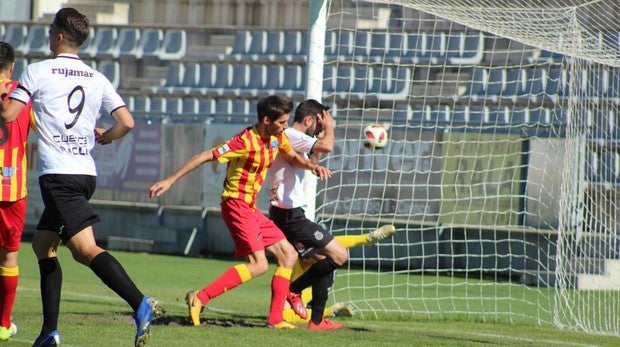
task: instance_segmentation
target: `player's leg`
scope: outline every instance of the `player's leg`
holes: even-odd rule
[[[268,263],[265,253],[263,243],[258,236],[260,231],[256,213],[245,203],[234,199],[228,199],[221,204],[222,217],[234,242],[236,256],[246,258],[246,263],[235,265],[228,269],[208,285],[198,291],[189,291],[186,295],[186,302],[188,306],[188,312],[193,325],[200,326],[200,314],[204,306],[212,299],[248,281],[265,273],[268,269]]]
[[[62,280],[62,270],[59,262],[56,256],[56,251],[60,242],[60,238],[57,232],[46,230],[38,230],[34,233],[32,244],[33,250],[38,260],[40,276],[40,282],[41,298],[43,314],[43,322],[40,334],[35,341],[35,346],[42,345],[60,344],[60,336],[57,329],[60,304]],[[46,216],[44,211],[43,216]]]
[[[385,225],[367,234],[355,235],[338,235],[334,237],[346,248],[351,248],[364,245],[371,245],[377,242],[392,236],[395,234],[396,230],[393,225]]]
[[[18,258],[18,253],[22,236],[26,212],[27,199],[21,199],[14,202],[0,202],[0,233],[2,233],[0,239],[0,340],[6,340],[17,333],[17,326],[11,321],[11,317],[16,295],[19,277]]]
[[[322,278],[314,283],[313,282],[312,291],[313,299],[311,303],[312,311],[311,319],[308,325],[308,330],[332,330],[339,329],[344,326],[340,323],[336,323],[324,318],[324,311],[328,296],[328,291],[333,283],[333,275],[327,275]]]

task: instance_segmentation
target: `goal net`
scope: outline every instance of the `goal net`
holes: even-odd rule
[[[618,234],[620,167],[618,122],[620,98],[620,4],[615,0],[539,0],[353,1],[335,0],[327,2],[322,101],[332,107],[337,126],[335,151],[322,161],[336,176],[317,185],[316,217],[336,235],[359,235],[385,224],[395,224],[398,234],[375,245],[351,248],[349,266],[336,274],[332,300],[351,303],[361,316],[397,313],[421,318],[435,316],[544,325],[615,335],[620,335],[620,264]],[[389,142],[383,149],[369,150],[362,146],[363,126],[377,122],[388,128]]]

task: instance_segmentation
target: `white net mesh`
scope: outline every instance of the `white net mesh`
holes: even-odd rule
[[[399,230],[395,237],[370,247],[352,248],[349,269],[338,273],[333,299],[351,302],[363,313],[397,312],[415,315],[455,315],[478,319],[545,324],[620,335],[620,263],[618,251],[618,185],[620,181],[618,114],[620,83],[620,5],[615,1],[450,1],[331,1],[325,43],[323,101],[333,107],[337,123],[337,149],[323,162],[337,174],[317,189],[317,216],[336,234],[358,234],[392,222]],[[390,139],[385,149],[371,151],[362,146],[362,127],[375,122],[387,126]]]

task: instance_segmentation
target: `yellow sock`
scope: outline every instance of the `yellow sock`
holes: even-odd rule
[[[362,245],[365,245],[369,244],[366,234],[361,234],[363,235],[341,235],[335,236],[335,240],[336,239],[346,248],[351,248]]]

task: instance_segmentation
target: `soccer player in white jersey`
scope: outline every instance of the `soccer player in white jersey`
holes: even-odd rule
[[[62,273],[56,250],[61,242],[69,248],[75,260],[88,267],[110,288],[128,303],[133,310],[137,328],[135,346],[143,346],[149,337],[154,312],[160,308],[156,300],[142,294],[117,260],[110,254],[96,244],[92,226],[100,220],[88,202],[96,187],[96,167],[90,152],[96,142],[105,145],[127,134],[135,126],[133,117],[112,85],[103,75],[82,62],[78,57],[79,47],[88,37],[88,18],[73,8],[63,8],[56,13],[49,31],[50,48],[53,58],[29,65],[19,80],[19,86],[11,93],[8,101],[3,103],[0,114],[5,121],[12,121],[31,100],[38,134],[39,166],[39,183],[45,207],[33,239],[33,248],[39,263],[43,319],[41,332],[33,346],[52,346],[60,344],[60,335],[57,329],[61,295]],[[96,128],[96,122],[101,106],[117,121],[108,129]],[[0,86],[0,94],[8,93],[6,87]]]
[[[311,286],[312,297],[310,318],[308,330],[331,330],[343,328],[342,324],[324,319],[324,311],[328,296],[328,289],[332,285],[334,271],[348,261],[348,254],[344,245],[320,225],[308,219],[305,215],[306,201],[303,184],[305,170],[297,168],[281,157],[277,157],[270,170],[270,217],[284,233],[289,241],[296,249],[301,259],[312,259],[316,261],[300,275],[293,274],[288,300],[293,310],[303,319],[308,316],[300,292]],[[330,153],[333,149],[335,140],[333,119],[327,107],[312,98],[299,104],[296,110],[292,126],[286,129],[285,132],[294,150],[307,157],[316,164],[323,153]],[[384,238],[394,233],[394,226],[386,225],[374,231],[373,237]],[[301,270],[301,266],[295,267]]]

